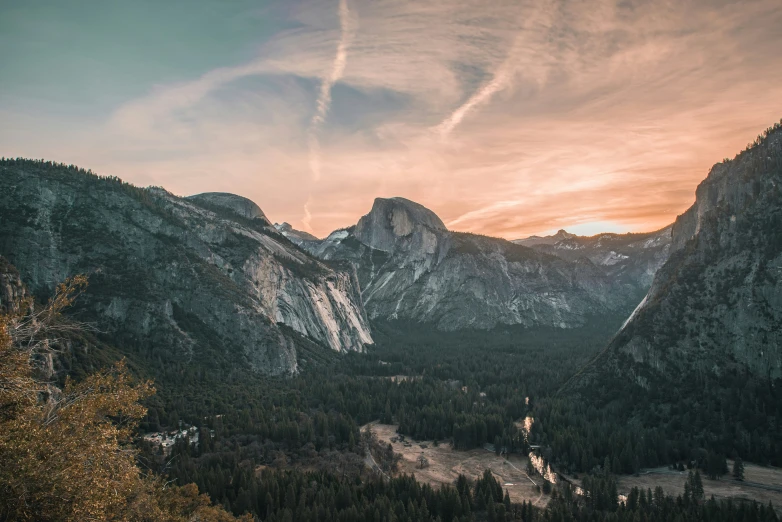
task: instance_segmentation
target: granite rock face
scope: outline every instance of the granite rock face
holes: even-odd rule
[[[16,268],[11,264],[2,256],[0,256],[0,313],[14,313],[19,311],[19,303],[28,296],[27,291]]]
[[[584,373],[598,378],[606,370],[631,377],[644,387],[658,386],[662,382],[678,382],[698,373],[720,375],[725,369],[736,369],[763,377],[782,378],[782,127],[777,126],[761,141],[732,160],[715,165],[705,180],[697,187],[695,204],[677,219],[672,228],[672,255],[656,274],[648,294],[607,349]]]
[[[566,328],[582,327],[591,316],[628,316],[649,287],[621,281],[603,267],[582,256],[571,260],[501,239],[449,231],[434,213],[420,205],[402,198],[376,199],[371,210],[353,227],[336,231],[320,242],[304,247],[322,259],[348,261],[356,267],[367,313],[373,319],[404,319],[431,324],[443,330],[470,328],[488,329],[500,325],[544,326]]]
[[[418,258],[433,254],[437,249],[437,237],[448,230],[439,218],[433,212],[418,204],[403,198],[396,197],[387,199],[383,198],[376,199],[370,212],[360,219],[353,232],[356,239],[373,249],[389,253],[400,251],[406,252]]]
[[[350,267],[336,268],[308,255],[278,233],[257,205],[242,197],[219,193],[180,198],[158,188],[140,189],[111,178],[101,178],[76,169],[37,162],[9,160],[0,165],[0,252],[20,270],[22,278],[34,294],[45,295],[62,279],[81,272],[89,276],[90,286],[80,301],[85,313],[99,328],[133,345],[161,347],[183,360],[204,356],[210,350],[236,363],[266,374],[286,374],[297,371],[298,347],[316,345],[336,351],[361,350],[373,341],[354,272]]]

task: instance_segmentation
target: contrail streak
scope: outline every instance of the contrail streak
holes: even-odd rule
[[[438,125],[434,129],[439,135],[441,140],[445,140],[449,135],[473,109],[489,101],[494,94],[510,86],[518,67],[517,59],[523,48],[538,47],[540,40],[536,43],[533,39],[545,37],[541,30],[550,27],[553,14],[553,8],[550,0],[536,2],[536,9],[527,17],[524,29],[516,35],[504,61],[495,72],[491,80],[480,87],[469,99]]]
[[[310,205],[312,202],[312,196],[310,195],[307,200],[304,206],[304,216],[301,220],[301,222],[304,226],[305,231],[312,232],[311,223],[312,218],[311,213],[309,209]]]
[[[484,85],[476,92],[462,105],[453,112],[450,116],[437,126],[437,130],[443,138],[447,137],[450,133],[463,119],[473,108],[489,100],[493,94],[506,87],[509,82],[511,69],[507,59],[496,72],[494,76],[490,82]]]
[[[460,123],[468,113],[476,107],[486,102],[497,92],[507,87],[510,83],[513,73],[513,67],[514,49],[495,73],[491,81],[485,84],[477,91],[463,104],[459,107],[447,118],[440,123],[435,129],[439,134],[441,139],[445,139]]]
[[[340,0],[339,7],[340,28],[341,34],[333,64],[329,75],[322,80],[320,91],[317,101],[315,114],[312,119],[308,130],[309,164],[314,182],[321,178],[320,155],[320,144],[318,136],[318,130],[325,120],[331,104],[331,90],[333,86],[343,75],[347,59],[347,52],[352,36],[351,32],[350,13],[346,0]]]

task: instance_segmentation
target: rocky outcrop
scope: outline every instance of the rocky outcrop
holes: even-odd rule
[[[604,268],[584,258],[569,260],[500,239],[449,231],[434,213],[418,204],[401,198],[376,199],[369,213],[361,218],[355,227],[336,231],[318,244],[307,246],[308,250],[323,259],[349,261],[356,267],[367,313],[373,319],[404,319],[432,324],[444,330],[471,328],[487,329],[501,324],[569,328],[583,326],[591,316],[627,316],[649,288],[622,282],[610,276]]]
[[[212,192],[208,193],[203,193],[187,197],[186,199],[205,207],[210,207],[214,210],[221,210],[230,212],[239,217],[251,220],[257,219],[269,224],[271,223],[258,205],[252,201],[244,197],[229,193]]]
[[[678,218],[672,229],[672,254],[656,275],[648,294],[608,348],[584,373],[599,379],[607,371],[634,378],[638,384],[649,387],[685,381],[693,375],[709,374],[718,376],[727,369],[746,371],[758,376],[775,378],[782,377],[782,127],[776,125],[765,138],[732,160],[715,165],[697,189],[695,205]]]
[[[316,343],[335,351],[360,350],[372,340],[357,284],[357,276],[350,267],[335,268],[306,254],[278,233],[254,202],[229,194],[204,194],[188,198],[178,198],[162,189],[139,189],[115,179],[104,179],[73,168],[36,162],[8,160],[0,165],[0,252],[12,261],[33,293],[49,294],[56,283],[73,274],[87,273],[90,283],[87,293],[79,301],[83,313],[105,331],[128,345],[157,350],[178,361],[218,359],[269,374],[284,374],[296,371],[299,347]]]
[[[433,255],[437,249],[438,236],[447,231],[446,227],[438,217],[433,212],[418,204],[403,198],[396,197],[388,199],[380,198],[376,199],[370,212],[361,218],[352,234],[361,242],[371,248],[389,253],[403,251],[416,258],[422,258]]]
[[[19,311],[19,305],[28,295],[25,287],[16,268],[11,264],[2,256],[0,256],[0,314],[14,313]]]

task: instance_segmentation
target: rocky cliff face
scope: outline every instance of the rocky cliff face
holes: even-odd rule
[[[782,128],[777,126],[760,142],[731,161],[717,164],[696,190],[696,203],[676,221],[672,228],[672,254],[657,274],[648,294],[608,348],[588,370],[596,376],[607,370],[633,377],[638,384],[648,387],[705,374],[719,375],[728,368],[748,371],[756,375],[775,378],[782,376]]]
[[[416,259],[423,259],[436,253],[438,237],[447,231],[446,227],[434,213],[422,206],[406,199],[397,197],[388,199],[382,198],[376,199],[370,212],[361,218],[352,233],[359,241],[373,249],[389,253],[403,252]]]
[[[213,354],[264,373],[283,374],[297,371],[297,348],[313,341],[337,351],[360,350],[372,340],[357,284],[357,275],[350,269],[337,269],[306,254],[277,232],[254,202],[229,194],[205,194],[182,199],[160,189],[138,189],[114,179],[102,179],[75,169],[34,162],[10,160],[0,164],[0,250],[19,270],[33,293],[44,294],[65,277],[79,273],[88,274],[91,286],[82,301],[84,312],[102,328],[130,345],[166,350],[182,361]]]
[[[584,258],[601,267],[610,278],[637,287],[641,292],[649,288],[656,273],[668,258],[670,253],[672,240],[671,231],[672,227],[668,226],[656,232],[620,234],[606,233],[588,237],[580,236],[561,230],[555,235],[543,237],[534,236],[529,238],[514,241],[514,243],[524,245],[572,261]]]
[[[604,268],[583,257],[571,261],[500,239],[449,231],[433,212],[413,202],[400,198],[376,199],[370,212],[361,218],[356,226],[335,232],[321,242],[306,247],[314,254],[324,259],[349,261],[356,267],[368,316],[377,319],[404,319],[433,324],[444,330],[467,328],[491,328],[500,324],[570,328],[582,326],[591,315],[613,316],[629,314],[648,288],[622,282],[610,276]]]
[[[27,291],[16,268],[12,265],[2,256],[0,256],[0,314],[5,313],[11,313],[19,311],[19,303],[27,297]]]

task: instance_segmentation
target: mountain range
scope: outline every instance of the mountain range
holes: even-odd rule
[[[355,226],[335,231],[323,240],[302,239],[301,233],[288,229],[281,232],[315,256],[325,260],[347,261],[356,266],[365,307],[370,318],[388,320],[403,319],[426,323],[443,330],[470,328],[489,329],[499,325],[545,326],[567,328],[583,326],[591,315],[627,316],[644,295],[656,270],[665,260],[670,244],[669,229],[654,233],[592,239],[571,237],[587,246],[588,250],[577,244],[578,250],[569,251],[559,244],[526,246],[523,242],[512,242],[497,238],[448,230],[438,215],[416,203],[399,197],[376,199],[369,213],[362,217]]]
[[[82,311],[105,331],[132,344],[165,345],[174,357],[186,359],[205,353],[206,346],[230,360],[238,353],[240,360],[264,374],[296,372],[300,345],[311,343],[336,351],[359,351],[372,342],[370,320],[408,319],[451,331],[466,328],[489,329],[501,324],[579,328],[593,315],[627,316],[646,292],[651,274],[663,261],[670,243],[667,233],[608,237],[594,241],[569,235],[567,239],[587,245],[584,255],[574,255],[559,242],[529,247],[501,239],[449,231],[437,215],[420,205],[402,198],[376,199],[370,211],[354,226],[334,232],[322,241],[287,224],[273,226],[257,204],[238,195],[211,192],[181,199],[160,188],[139,189],[114,178],[102,178],[74,167],[26,160],[8,160],[2,163],[0,181],[0,253],[16,265],[33,293],[46,296],[57,282],[76,273],[89,274],[90,282]]]
[[[286,223],[273,225],[256,203],[235,194],[208,193],[182,198],[156,187],[140,189],[115,178],[102,178],[76,167],[32,160],[4,160],[0,166],[0,253],[16,266],[33,293],[44,297],[64,277],[85,272],[91,281],[80,311],[102,330],[130,345],[166,346],[170,357],[181,360],[212,357],[271,375],[296,372],[302,353],[360,351],[372,343],[372,321],[411,321],[442,330],[489,329],[500,326],[579,328],[595,317],[630,318],[587,375],[604,366],[623,373],[629,359],[638,383],[648,383],[647,373],[689,369],[688,360],[705,372],[724,363],[743,364],[762,374],[779,375],[782,322],[779,193],[780,133],[776,130],[734,160],[716,165],[697,191],[695,204],[670,226],[651,233],[577,236],[562,230],[553,235],[513,241],[449,230],[434,212],[405,198],[379,198],[356,224],[319,239]]]
[[[609,277],[646,289],[650,286],[655,274],[668,258],[671,247],[671,225],[660,230],[648,233],[630,233],[624,234],[604,233],[587,237],[574,235],[562,230],[553,235],[542,237],[533,236],[529,238],[512,241],[571,261],[585,258],[604,269]]]

